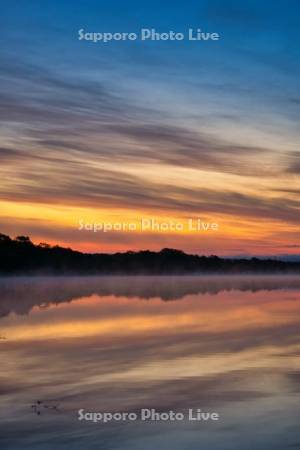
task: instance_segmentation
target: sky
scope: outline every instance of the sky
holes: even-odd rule
[[[239,255],[276,255],[300,253],[300,157],[299,142],[300,94],[299,1],[253,1],[207,0],[183,2],[91,1],[60,1],[4,0],[1,5],[0,70],[0,232],[11,235],[29,235],[35,243],[46,242],[91,252],[110,252],[171,247],[198,254]],[[138,32],[143,28],[153,28],[158,32],[176,31],[186,33],[189,28],[219,33],[219,41],[130,41],[94,42],[78,39],[78,30],[83,29],[87,32]],[[141,219],[184,224],[184,229],[180,231],[153,229],[129,231],[94,232],[87,228],[96,223],[140,223]],[[217,224],[219,230],[195,231],[187,228],[188,219]]]

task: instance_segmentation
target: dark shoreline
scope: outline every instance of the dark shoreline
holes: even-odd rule
[[[106,275],[200,275],[213,274],[217,275],[256,274],[300,274],[300,261],[285,261],[277,259],[260,259],[255,257],[248,259],[221,258],[215,255],[209,256],[190,255],[179,250],[165,248],[158,252],[149,251],[129,252],[112,254],[100,253],[94,254],[82,253],[71,249],[42,243],[38,245],[33,244],[28,237],[22,235],[13,240],[8,236],[0,234],[0,275],[54,275],[58,276],[71,275]]]

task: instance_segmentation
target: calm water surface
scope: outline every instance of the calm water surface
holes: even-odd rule
[[[237,277],[196,277],[14,278],[0,279],[0,446],[1,450],[43,450],[80,449],[153,450],[157,448],[180,450],[212,449],[221,450],[300,449],[300,279],[292,276]],[[139,412],[141,408],[154,408],[158,411],[179,411],[185,413],[190,408],[219,412],[220,420],[207,422],[144,422],[139,420],[131,422],[92,423],[78,420],[78,410],[83,408],[87,411],[112,412]]]

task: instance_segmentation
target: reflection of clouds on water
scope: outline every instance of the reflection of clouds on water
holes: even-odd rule
[[[300,369],[296,371],[293,371],[289,372],[286,374],[288,385],[291,393],[300,394]],[[299,349],[298,351],[298,357],[299,355]]]
[[[115,279],[115,284],[110,277],[101,279],[21,279],[14,285],[7,282],[0,310],[18,310],[18,300],[29,314],[10,314],[0,318],[0,327],[8,338],[0,347],[0,356],[2,364],[1,385],[0,435],[5,449],[64,450],[65,444],[75,449],[152,449],[156,446],[181,450],[187,448],[211,448],[219,450],[247,448],[281,450],[300,439],[299,430],[297,426],[300,364],[299,359],[300,302],[299,279],[291,277],[248,277],[162,278]],[[91,411],[136,411],[144,407],[162,411],[201,408],[219,411],[222,418],[219,424],[199,426],[191,423],[171,424],[130,424],[116,423],[105,426],[77,423],[77,411],[81,408]],[[37,398],[48,404],[59,404],[59,411],[44,408],[38,417],[30,410]],[[164,302],[177,290],[182,301]],[[48,308],[31,307],[43,304]],[[218,293],[209,292],[210,287]]]

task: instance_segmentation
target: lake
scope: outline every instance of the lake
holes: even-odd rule
[[[0,355],[1,359],[0,390],[0,450],[101,450],[151,450],[158,448],[181,450],[211,449],[216,450],[280,450],[300,448],[300,358],[300,278],[295,276],[248,276],[121,277],[24,277],[0,279]],[[195,418],[198,412],[217,415],[217,421],[200,415],[200,420],[189,420],[189,410]],[[142,419],[141,410],[157,414],[151,419]],[[178,420],[162,419],[171,413],[178,414]],[[101,419],[106,412],[115,418],[106,422]],[[116,413],[125,414],[122,421]]]

